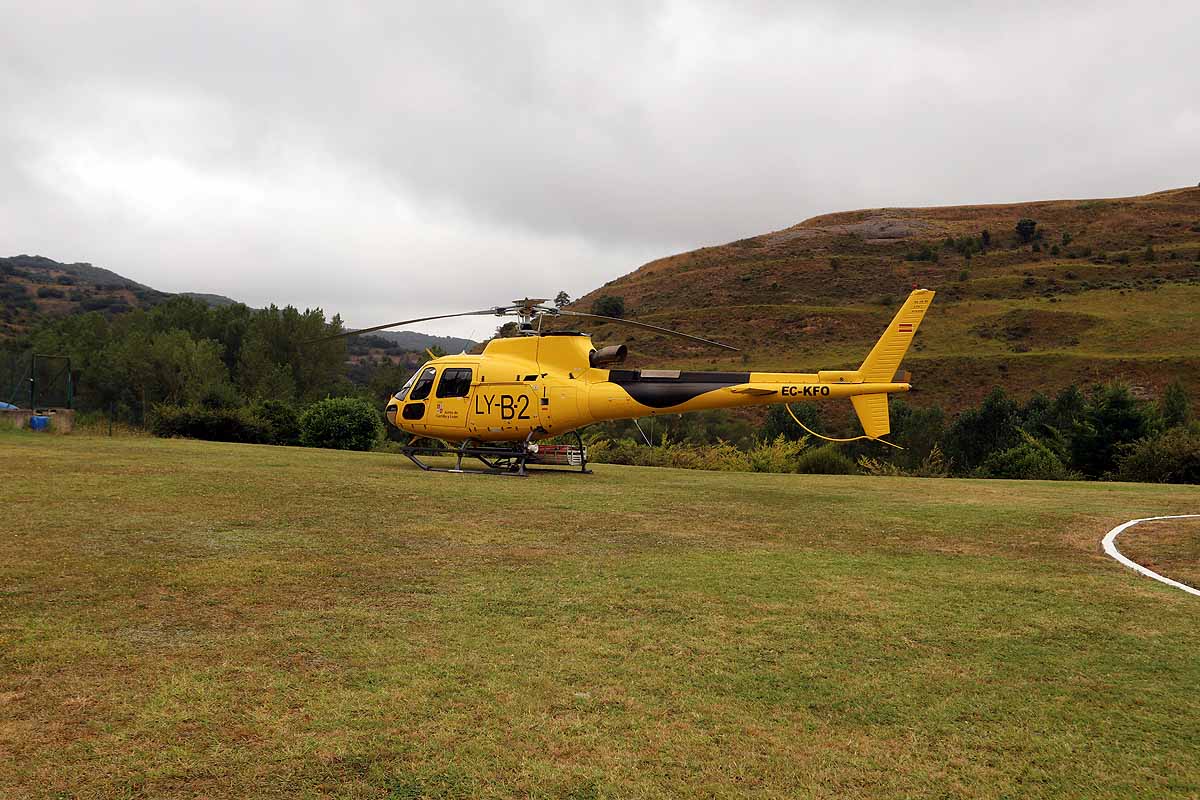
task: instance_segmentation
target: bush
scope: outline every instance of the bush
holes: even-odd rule
[[[369,450],[384,436],[384,427],[379,413],[370,402],[359,398],[341,397],[321,400],[308,407],[300,417],[300,442],[306,446],[359,451]]]
[[[1134,397],[1127,386],[1120,384],[1111,384],[1096,389],[1088,400],[1081,417],[1075,422],[1070,437],[1072,466],[1090,477],[1099,478],[1115,468],[1121,445],[1128,445],[1152,436],[1161,429],[1161,419],[1155,406],[1141,401]]]
[[[1027,243],[1033,240],[1036,234],[1037,222],[1028,218],[1022,218],[1017,223],[1015,227],[1016,232],[1021,241]]]
[[[157,405],[152,408],[148,421],[151,432],[160,437],[182,437],[216,441],[247,443],[266,443],[270,441],[270,432],[268,424],[253,414],[249,408],[208,408],[198,404],[183,406]]]
[[[837,445],[831,443],[820,447],[808,450],[800,454],[794,465],[794,472],[809,474],[826,474],[837,475],[856,474],[858,470],[854,461],[842,452]]]
[[[993,453],[985,460],[979,471],[982,477],[1028,480],[1067,480],[1074,477],[1059,458],[1051,449],[1022,430],[1023,443],[1003,451]]]
[[[1002,452],[1017,445],[1020,438],[1018,432],[1019,410],[1015,402],[1010,399],[1001,387],[996,387],[984,400],[980,406],[964,410],[950,426],[944,439],[944,448],[948,456],[965,471],[969,472],[984,461],[993,453]]]
[[[592,313],[599,315],[620,318],[624,316],[625,312],[625,304],[622,296],[606,295],[598,298],[592,303]]]
[[[1126,445],[1115,476],[1120,480],[1142,482],[1200,484],[1200,430],[1193,428],[1176,427],[1156,437],[1148,437],[1132,445]]]
[[[1186,390],[1178,379],[1177,379],[1167,386],[1160,401],[1160,411],[1165,427],[1173,427],[1183,425],[1190,421],[1191,417],[1190,399]]]
[[[588,446],[588,460],[600,463],[724,471],[750,471],[747,455],[729,443],[721,442],[715,445],[695,445],[672,442],[664,437],[662,443],[653,447],[647,446],[628,438],[592,441]]]
[[[781,433],[772,440],[757,442],[745,455],[747,467],[751,472],[787,473],[801,471],[798,467],[804,455],[808,437],[804,436],[798,440],[792,440]],[[811,470],[816,473],[821,470]]]
[[[38,288],[36,293],[38,298],[61,298],[65,296],[65,293],[61,290],[53,287],[43,286]]]
[[[933,477],[938,478],[945,478],[950,476],[953,464],[945,459],[940,446],[935,443],[927,455],[917,466],[907,469],[893,461],[864,456],[859,459],[858,466],[864,473],[874,476]]]
[[[278,445],[299,445],[301,432],[298,412],[290,405],[279,400],[265,400],[254,404],[251,408],[254,415],[266,425],[268,439],[267,443]]]
[[[807,437],[798,441],[792,441],[781,435],[772,440],[755,442],[749,449],[742,450],[730,443],[722,441],[709,445],[702,445],[673,442],[665,437],[659,445],[649,447],[629,438],[591,440],[588,446],[588,460],[601,463],[718,471],[780,473],[794,473],[807,446]],[[819,472],[825,470],[813,469],[809,472]]]

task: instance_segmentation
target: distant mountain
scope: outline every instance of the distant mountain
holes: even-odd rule
[[[19,334],[42,319],[93,311],[115,314],[157,305],[171,296],[106,269],[87,263],[62,263],[40,256],[21,255],[0,259],[0,338]]]
[[[461,352],[476,343],[469,339],[446,336],[437,336],[411,331],[383,331],[372,335],[388,340],[403,350],[423,351],[427,348],[437,347],[447,354],[456,354]]]
[[[174,296],[129,279],[115,272],[86,263],[63,263],[41,256],[19,255],[0,259],[0,339],[19,334],[43,319],[93,311],[116,314],[139,308],[151,308]],[[470,340],[454,337],[430,335],[412,331],[392,331],[373,334],[389,344],[385,349],[391,352],[409,351],[422,352],[427,348],[437,347],[447,353],[458,353],[475,343]],[[222,295],[196,292],[179,293],[214,307],[234,305],[238,301]],[[363,352],[369,350],[364,341]]]
[[[189,292],[178,293],[187,297],[199,300],[212,307],[220,307],[234,305],[239,302],[228,297],[221,295],[205,293]]]

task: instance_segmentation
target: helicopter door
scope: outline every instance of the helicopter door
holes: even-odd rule
[[[404,421],[415,422],[424,419],[426,412],[426,405],[425,401],[428,397],[432,388],[436,371],[433,367],[429,367],[422,371],[410,391],[402,412],[402,417]]]
[[[468,403],[474,373],[471,368],[448,367],[443,369],[431,404],[432,408],[426,420],[430,425],[447,428],[465,428],[467,423]]]

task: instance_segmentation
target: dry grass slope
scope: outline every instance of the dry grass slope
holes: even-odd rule
[[[586,295],[574,306],[586,310],[599,295],[622,295],[630,316],[731,342],[745,350],[744,360],[609,326],[600,326],[601,339],[629,341],[641,364],[726,368],[746,363],[763,369],[809,369],[857,366],[910,287],[917,284],[940,292],[907,363],[918,387],[913,402],[939,402],[953,410],[977,401],[993,384],[1004,384],[1019,395],[1121,377],[1151,397],[1175,377],[1200,393],[1200,201],[1200,188],[1182,188],[1139,197],[916,209],[873,209],[818,216],[788,229],[657,260]],[[1039,238],[1023,243],[1014,228],[1021,218],[1035,219]],[[991,244],[967,257],[986,229]]]

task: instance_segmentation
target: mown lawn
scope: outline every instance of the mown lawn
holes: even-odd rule
[[[1197,797],[1200,789],[1200,601],[1126,570],[1100,553],[1101,535],[1125,518],[1200,510],[1197,487],[725,474],[599,466],[592,477],[556,474],[520,479],[420,473],[396,456],[132,438],[51,437],[5,432],[0,446],[0,797],[567,797]]]
[[[1195,519],[1165,520],[1143,523],[1129,528],[1118,537],[1116,544],[1120,552],[1132,560],[1160,574],[1195,588],[1200,588],[1200,518]]]

